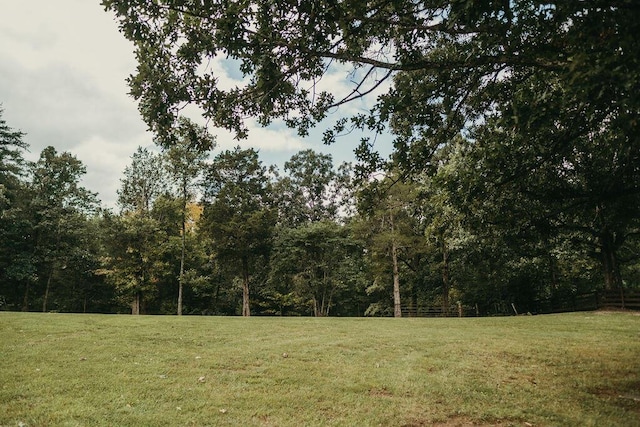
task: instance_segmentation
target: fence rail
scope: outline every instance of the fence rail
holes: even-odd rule
[[[618,290],[614,291],[607,291],[602,293],[600,304],[601,308],[614,308],[621,309],[640,310],[640,292],[636,291],[632,292],[623,290]]]
[[[515,304],[504,302],[496,305],[495,311],[484,313],[479,310],[477,305],[473,306],[460,304],[452,304],[447,311],[442,306],[405,306],[401,308],[403,317],[471,317],[501,315],[508,315],[528,313],[537,314],[583,311],[589,311],[603,309],[640,310],[640,291],[615,290],[584,293],[562,298],[554,298],[534,301],[530,307],[519,307]]]
[[[531,311],[538,314],[568,312],[597,310],[597,309],[601,308],[601,297],[600,293],[595,291],[587,293],[558,298],[553,298],[538,300],[534,301]]]
[[[477,306],[473,306],[458,304],[452,304],[447,311],[441,306],[422,306],[418,307],[410,306],[401,307],[402,317],[475,317],[480,316]]]

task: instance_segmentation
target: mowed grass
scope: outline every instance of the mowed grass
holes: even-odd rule
[[[281,318],[244,318],[0,313],[0,425],[5,426],[325,426],[464,426],[468,425],[531,426],[640,426],[640,316],[624,313],[581,313],[560,315],[465,319]]]

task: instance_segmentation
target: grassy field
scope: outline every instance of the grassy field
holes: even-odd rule
[[[583,313],[560,315],[465,319],[403,319],[163,317],[139,316],[0,313],[0,426],[326,426],[433,426],[499,425],[504,426],[640,426],[640,316],[622,313]]]

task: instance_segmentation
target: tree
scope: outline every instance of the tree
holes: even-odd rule
[[[372,181],[360,192],[359,199],[360,223],[358,227],[362,234],[368,242],[367,246],[370,254],[378,268],[376,272],[376,282],[386,282],[386,278],[391,276],[393,295],[393,311],[394,317],[402,317],[401,282],[401,273],[403,266],[414,270],[418,267],[411,261],[419,258],[418,254],[424,245],[424,231],[416,218],[414,201],[416,200],[418,187],[414,184],[402,182],[397,175],[389,174],[381,181]]]
[[[169,238],[158,220],[149,215],[143,215],[129,212],[118,216],[106,212],[103,219],[103,238],[105,249],[105,253],[102,260],[102,267],[99,271],[115,289],[124,306],[129,305],[134,316],[147,312],[147,304],[158,291],[158,285],[163,277],[168,274],[169,266],[165,256],[168,251],[167,246]]]
[[[458,166],[454,155],[459,146],[457,138],[449,144],[443,146],[432,156],[436,170],[432,173],[415,174],[412,181],[402,184],[410,188],[409,197],[406,204],[406,208],[413,223],[412,233],[424,233],[424,240],[418,239],[414,240],[412,253],[413,261],[410,265],[413,273],[417,276],[414,281],[426,291],[437,289],[440,295],[431,295],[428,302],[433,304],[437,300],[442,307],[443,314],[450,313],[450,295],[456,283],[455,259],[460,252],[469,250],[467,243],[471,236],[464,226],[465,217],[451,200],[456,196],[454,187],[449,185],[451,175],[455,173]],[[414,287],[414,296],[417,291]]]
[[[166,151],[167,163],[170,175],[176,188],[178,196],[181,202],[180,210],[181,220],[181,246],[178,299],[177,306],[177,314],[182,316],[186,242],[188,205],[193,200],[196,181],[203,171],[208,153],[215,145],[214,138],[210,136],[204,128],[198,126],[186,119],[181,119],[175,132],[177,142]]]
[[[436,265],[441,274],[442,292],[441,291],[443,313],[448,313],[450,308],[449,298],[453,283],[451,267],[454,254],[462,248],[469,237],[462,226],[463,216],[451,203],[450,195],[446,188],[428,178],[421,188],[422,207],[421,212],[423,217],[425,237],[425,252],[432,252],[439,260]]]
[[[79,185],[81,177],[87,170],[76,157],[67,152],[59,154],[53,147],[47,147],[42,152],[39,159],[33,166],[33,175],[31,185],[32,197],[30,207],[33,217],[33,231],[35,235],[35,256],[39,264],[38,273],[40,279],[46,282],[41,310],[46,312],[50,293],[55,275],[62,269],[66,269],[69,262],[75,252],[83,250],[83,230],[87,229],[87,215],[97,211],[98,201],[95,195]],[[25,307],[28,307],[28,287],[25,293]]]
[[[268,178],[255,150],[251,149],[243,150],[238,147],[221,153],[215,157],[208,170],[205,181],[205,204],[201,227],[211,238],[216,258],[226,264],[229,270],[239,277],[242,285],[242,316],[250,316],[250,299],[249,286],[252,272],[256,269],[260,261],[268,257],[271,241],[272,230],[276,219],[275,211],[271,205]]]
[[[362,98],[387,85],[369,114],[340,119],[333,130],[326,133],[326,141],[334,141],[335,134],[352,126],[380,131],[389,126],[396,135],[394,163],[407,175],[436,170],[433,154],[460,134],[481,146],[491,140],[499,162],[509,158],[512,181],[522,178],[514,187],[518,196],[532,201],[531,196],[520,192],[532,190],[525,176],[542,164],[547,174],[534,174],[543,188],[545,178],[556,182],[550,186],[563,189],[573,186],[564,206],[588,197],[589,201],[582,210],[597,219],[588,232],[597,242],[607,288],[616,288],[621,282],[616,254],[636,232],[628,206],[637,206],[640,141],[640,97],[640,47],[634,36],[640,29],[640,5],[633,0],[562,1],[539,4],[525,0],[495,2],[447,1],[419,2],[406,1],[362,3],[324,1],[311,4],[256,0],[239,4],[189,3],[167,0],[151,4],[140,0],[104,0],[102,5],[118,14],[124,35],[136,42],[140,67],[130,82],[146,122],[159,133],[166,133],[185,103],[196,103],[214,124],[235,131],[238,137],[246,136],[245,117],[257,117],[262,125],[279,118],[305,135],[311,125],[323,119],[331,108]],[[225,89],[211,72],[202,72],[204,64],[220,55],[233,59],[246,79],[233,89]],[[333,70],[332,66],[351,67],[352,91],[343,95],[322,90],[315,84]],[[580,188],[570,181],[559,182],[558,170],[569,176],[580,172]],[[364,143],[358,148],[359,156],[372,160],[378,159]],[[599,180],[597,170],[612,172],[603,180]],[[520,150],[526,151],[529,157],[508,156]],[[574,227],[586,225],[584,220],[573,221]]]
[[[295,227],[309,223],[327,220],[331,221],[338,220],[344,213],[342,208],[348,209],[348,205],[351,201],[349,197],[350,171],[350,165],[344,164],[336,171],[330,154],[317,153],[312,150],[303,150],[293,156],[284,164],[285,176],[278,179],[274,185],[274,197],[279,208],[281,225]]]
[[[277,284],[290,283],[293,289],[278,290],[282,296],[291,295],[294,300],[310,302],[314,316],[319,317],[328,316],[333,308],[340,303],[344,293],[357,291],[358,285],[363,280],[360,268],[362,264],[362,249],[351,236],[348,227],[326,220],[307,223],[296,228],[281,229],[275,240],[271,263],[270,281]]]
[[[31,224],[28,206],[31,195],[25,179],[30,167],[23,157],[23,153],[29,146],[23,141],[24,133],[10,128],[2,117],[4,111],[0,107],[0,240],[2,244],[0,248],[0,305],[5,305],[11,308],[20,306],[20,300],[24,293],[20,290],[21,286],[28,286],[34,276],[33,250],[29,239]]]
[[[131,157],[131,164],[125,168],[124,176],[121,180],[121,188],[117,191],[118,197],[118,204],[123,212],[137,212],[146,216],[150,212],[154,202],[161,195],[167,193],[169,180],[166,173],[163,155],[153,153],[146,148],[138,147],[136,151]]]
[[[107,244],[110,248],[105,259],[103,272],[123,296],[130,299],[132,314],[141,314],[145,308],[145,298],[157,291],[156,286],[160,277],[166,270],[166,260],[163,259],[169,237],[162,225],[152,214],[154,203],[168,192],[168,179],[163,156],[139,147],[131,158],[131,164],[125,169],[121,187],[118,191],[118,203],[121,208],[120,218],[105,217],[106,223],[111,228]]]
[[[502,2],[472,2],[463,0],[420,2],[406,0],[364,3],[324,1],[309,3],[253,0],[241,3],[127,0],[102,0],[103,6],[117,15],[122,33],[136,45],[139,68],[129,82],[147,123],[158,133],[168,133],[184,103],[197,104],[214,125],[233,130],[241,137],[246,135],[245,117],[257,117],[262,125],[279,118],[305,132],[309,125],[325,117],[330,108],[365,97],[386,82],[391,86],[371,115],[373,122],[362,120],[354,122],[375,128],[393,118],[394,126],[404,128],[397,148],[402,157],[414,165],[434,147],[475,119],[492,114],[494,99],[509,96],[499,91],[507,84],[518,84],[523,76],[549,73],[561,79],[574,93],[582,89],[592,112],[611,109],[611,102],[633,115],[637,104],[639,50],[634,35],[640,27],[640,6],[632,0],[567,1],[538,4],[525,0]],[[337,67],[352,66],[353,92],[340,95],[316,88],[316,83]],[[231,58],[245,77],[242,83],[227,90],[206,65],[220,57]],[[637,122],[605,124],[637,130]],[[598,92],[604,81],[609,90]],[[590,130],[581,128],[580,133],[585,136]]]
[[[420,2],[407,1],[362,3],[326,1],[293,5],[286,1],[252,1],[239,4],[194,3],[166,0],[152,4],[139,0],[104,0],[102,5],[118,14],[124,35],[136,42],[140,67],[130,82],[147,123],[161,135],[167,132],[184,103],[196,103],[214,124],[235,131],[240,138],[246,135],[245,117],[256,117],[263,125],[279,118],[305,135],[309,126],[323,119],[331,108],[362,98],[387,85],[369,114],[340,119],[333,130],[326,133],[326,141],[333,141],[336,134],[352,126],[380,131],[389,126],[396,135],[394,164],[409,175],[437,169],[432,155],[460,134],[472,140],[492,140],[503,160],[508,158],[517,177],[523,178],[539,164],[547,162],[547,170],[575,168],[567,175],[580,171],[582,188],[564,199],[577,201],[589,191],[591,203],[583,209],[598,220],[590,233],[596,238],[607,287],[614,288],[621,283],[616,253],[635,232],[626,206],[636,205],[640,144],[640,97],[640,46],[633,35],[640,30],[640,5],[631,0],[564,1],[538,4],[525,0],[494,2],[446,1]],[[211,72],[202,72],[204,64],[220,55],[233,59],[246,79],[233,89],[225,89]],[[352,91],[343,95],[322,90],[315,84],[332,71],[332,66],[351,67]],[[358,149],[359,157],[376,160],[365,142]],[[507,155],[521,149],[534,156],[521,159]],[[597,169],[613,173],[599,181]],[[527,191],[528,183],[519,183],[517,189]],[[536,178],[559,179],[551,173]]]
[[[14,130],[8,126],[2,117],[4,110],[0,107],[0,207],[3,212],[10,207],[13,197],[12,191],[16,187],[20,185],[20,180],[25,174],[25,162],[23,156],[23,151],[27,149],[28,145],[23,141],[24,133]]]
[[[552,75],[543,80],[530,76],[525,84],[512,90],[509,102],[495,108],[502,113],[475,126],[459,155],[460,160],[450,184],[458,190],[455,198],[459,207],[477,220],[510,230],[513,237],[520,236],[518,245],[522,245],[523,238],[548,241],[559,235],[569,236],[582,246],[591,247],[592,256],[599,257],[606,289],[615,289],[621,285],[619,252],[638,230],[640,191],[640,140],[633,135],[597,123],[634,120],[618,107],[589,113],[584,111],[586,102],[580,93],[571,93]],[[539,123],[555,121],[554,127],[541,127]],[[574,106],[565,110],[558,103]],[[581,134],[583,129],[590,129],[586,134]]]

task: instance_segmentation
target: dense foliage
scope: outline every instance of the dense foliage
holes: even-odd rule
[[[0,255],[0,301],[2,309],[147,313],[301,315],[329,316],[396,315],[423,307],[436,307],[440,312],[457,313],[458,305],[473,313],[488,314],[510,311],[513,302],[519,310],[539,311],[549,299],[559,299],[612,286],[634,288],[639,282],[638,241],[631,233],[620,248],[617,272],[620,281],[611,285],[600,269],[597,235],[591,230],[599,224],[562,204],[557,198],[526,200],[532,195],[509,186],[485,190],[486,198],[481,201],[465,196],[478,184],[467,163],[475,162],[464,139],[437,154],[440,165],[437,174],[418,174],[408,181],[397,172],[389,172],[381,180],[355,181],[347,164],[336,168],[330,156],[306,150],[294,155],[281,172],[264,166],[255,150],[234,149],[207,156],[214,144],[204,129],[191,125],[200,142],[191,144],[188,133],[177,138],[183,142],[162,152],[139,148],[133,155],[121,181],[118,212],[99,210],[96,196],[77,184],[86,170],[77,158],[48,146],[35,164],[23,161],[24,136],[3,123],[3,139],[8,157],[3,163],[2,245]],[[542,213],[557,208],[566,222],[543,221]],[[637,222],[632,206],[612,211]],[[526,224],[522,211],[541,216],[533,224]]]

